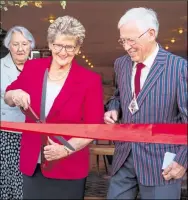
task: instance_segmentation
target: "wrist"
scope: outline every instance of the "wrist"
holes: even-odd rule
[[[72,151],[64,145],[63,146],[64,152],[66,152],[66,156],[70,156],[68,155],[72,154]]]
[[[11,90],[10,92],[10,96],[13,102],[14,102],[16,97],[16,92],[19,90]]]

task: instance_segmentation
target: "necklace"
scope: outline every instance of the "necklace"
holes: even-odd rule
[[[52,81],[59,81],[66,77],[70,71],[71,66],[64,75],[57,79],[55,79],[51,78],[49,72],[48,74],[48,78]]]

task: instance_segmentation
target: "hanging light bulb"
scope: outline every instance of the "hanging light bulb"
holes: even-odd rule
[[[175,43],[176,39],[175,41],[175,38],[172,38],[171,41],[171,43]]]
[[[88,63],[88,65],[91,65],[91,63]]]
[[[78,54],[81,54],[81,51],[79,51]]]
[[[168,50],[169,48],[168,44],[167,46],[166,44],[165,49]]]
[[[54,22],[54,19],[49,19],[49,22],[52,23]]]
[[[52,15],[50,15],[48,19],[49,22],[52,23],[55,21],[55,17]]]
[[[88,62],[88,60],[85,61]]]
[[[60,1],[60,4],[64,10],[66,7],[66,1]]]
[[[85,55],[83,55],[82,57],[84,60],[85,56]]]
[[[14,6],[20,6],[20,2],[19,1],[15,1]]]
[[[95,66],[91,65],[91,69],[92,68]]]
[[[20,8],[25,7],[23,6],[28,6],[28,2],[26,1],[20,1]]]
[[[178,34],[182,34],[183,32],[183,28],[179,28],[178,32],[180,33]]]
[[[43,2],[41,1],[35,1],[35,3],[34,3],[36,7],[41,8],[42,8],[42,6]]]

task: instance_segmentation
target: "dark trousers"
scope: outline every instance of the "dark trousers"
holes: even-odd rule
[[[37,167],[35,173],[32,177],[24,175],[23,176],[23,199],[84,199],[84,195],[86,178],[75,180],[70,180],[54,179],[50,179],[43,176],[40,169],[40,165],[37,165]]]
[[[141,199],[148,199],[152,200],[157,199],[176,199],[176,200],[180,199],[181,193],[181,183],[180,181],[174,184],[163,185],[157,186],[145,186],[139,183],[137,180],[133,162],[133,157],[131,151],[127,159],[124,164],[120,169],[111,179],[108,192],[107,199],[128,199],[133,200],[131,199],[136,199],[139,190]]]

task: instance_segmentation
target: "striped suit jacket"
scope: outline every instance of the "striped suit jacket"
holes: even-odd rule
[[[132,115],[129,110],[128,107],[132,99],[131,84],[131,79],[133,62],[131,60],[130,56],[126,55],[116,59],[115,64],[116,81],[117,87],[113,97],[109,100],[107,107],[108,110],[117,110],[122,113],[121,116],[121,123],[133,123],[137,124],[160,123],[187,123],[188,119],[187,102],[188,104],[187,75],[187,61],[181,57],[171,54],[160,47],[159,51],[142,89],[137,98],[139,109],[136,113]],[[159,144],[139,143],[119,142],[115,142],[115,150],[112,168],[112,175],[114,175],[121,167],[132,149],[134,165],[138,180],[142,184],[148,186],[167,184],[174,182],[176,180],[165,181],[161,174],[162,174],[162,165],[165,152],[169,152],[176,153],[175,161],[187,168],[187,147],[182,145]]]

